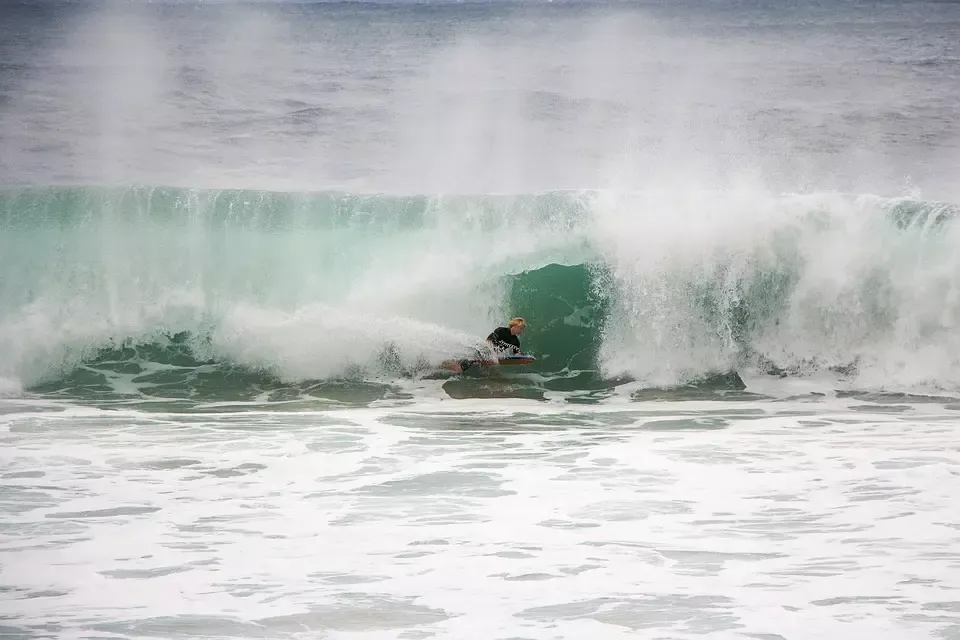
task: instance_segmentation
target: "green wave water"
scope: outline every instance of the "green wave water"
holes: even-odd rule
[[[796,376],[829,369],[867,387],[955,387],[960,381],[960,312],[960,262],[956,256],[956,207],[909,198],[887,199],[871,196],[586,191],[531,194],[410,196],[205,190],[145,187],[40,187],[0,190],[0,377],[9,391],[76,398],[178,402],[325,400],[362,403],[416,396],[417,381],[436,380],[449,397],[540,397],[558,391],[583,400],[601,397],[629,380],[651,389],[695,384],[740,389],[739,371]],[[491,329],[515,314],[529,320],[523,348],[539,357],[535,365],[448,378],[440,363],[469,355]]]

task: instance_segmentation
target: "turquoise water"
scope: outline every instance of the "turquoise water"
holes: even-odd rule
[[[627,211],[660,195],[588,191],[486,196],[399,196],[141,188],[10,188],[2,193],[3,269],[20,275],[3,285],[3,376],[30,393],[57,393],[80,399],[199,398],[210,400],[288,397],[305,389],[350,388],[361,395],[441,373],[443,360],[468,356],[490,329],[515,314],[530,322],[522,345],[539,360],[520,370],[497,370],[492,376],[522,386],[527,397],[548,391],[593,392],[636,381],[650,387],[727,383],[744,371],[776,375],[836,372],[851,381],[880,374],[906,388],[947,389],[956,383],[956,362],[923,362],[922,377],[911,371],[910,355],[954,343],[956,208],[946,203],[836,195],[752,196],[750,201],[709,203],[687,212],[705,228],[722,224],[728,236],[689,238],[668,219],[628,217]],[[744,204],[755,209],[738,220],[706,221]],[[663,237],[623,236],[620,229],[648,225]],[[845,271],[823,291],[823,269],[834,266]],[[837,255],[836,247],[846,242],[870,248]],[[522,241],[504,245],[497,240],[506,233]]]

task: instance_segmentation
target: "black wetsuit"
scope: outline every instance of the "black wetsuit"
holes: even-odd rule
[[[506,327],[498,327],[487,336],[486,340],[493,343],[494,347],[499,350],[514,354],[520,354],[521,349],[519,338],[511,333],[510,329]],[[459,361],[462,370],[465,370],[484,358],[484,357],[478,349],[477,354],[478,360],[472,360],[464,359]]]
[[[487,337],[487,341],[493,342],[497,349],[511,351],[514,355],[519,354],[521,350],[519,338],[511,333],[510,329],[506,327],[498,327]]]

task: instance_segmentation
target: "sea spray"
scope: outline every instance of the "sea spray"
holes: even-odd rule
[[[416,361],[426,357],[431,364],[472,351],[466,334],[479,341],[511,311],[504,307],[510,289],[504,278],[555,258],[576,264],[584,260],[584,236],[576,231],[586,211],[578,194],[460,197],[403,197],[318,193],[288,193],[138,188],[122,189],[67,187],[6,190],[0,194],[1,262],[6,274],[0,292],[1,374],[23,380],[26,385],[64,373],[106,344],[152,341],[179,331],[208,338],[217,358],[244,363],[248,357],[285,378],[326,377],[346,368],[366,368],[389,342]],[[264,346],[285,339],[284,349]],[[264,339],[263,349],[245,341]]]
[[[960,304],[955,208],[940,203],[838,194],[780,195],[757,191],[588,191],[464,196],[407,196],[138,188],[48,187],[0,192],[0,260],[5,276],[0,287],[0,377],[28,389],[104,359],[103,350],[158,344],[127,361],[156,358],[170,335],[189,335],[184,344],[196,361],[260,372],[288,381],[430,375],[445,359],[469,356],[490,330],[514,314],[530,319],[523,346],[539,358],[529,371],[567,378],[591,371],[594,378],[631,378],[647,385],[673,385],[745,368],[775,374],[843,369],[855,385],[952,387],[960,383],[958,315]]]
[[[629,372],[656,384],[749,366],[759,366],[762,371],[811,371],[842,368],[880,385],[960,385],[960,360],[947,356],[930,359],[929,351],[955,353],[960,345],[960,257],[955,250],[960,232],[953,220],[955,208],[936,203],[835,194],[773,196],[761,193],[691,192],[681,195],[650,192],[609,196],[597,207],[600,243],[607,247],[615,298],[601,354],[607,373]]]

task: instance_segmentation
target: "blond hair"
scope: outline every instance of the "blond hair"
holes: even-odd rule
[[[508,324],[508,329],[518,325],[523,326],[526,324],[524,318],[520,317],[515,317],[510,320]]]

